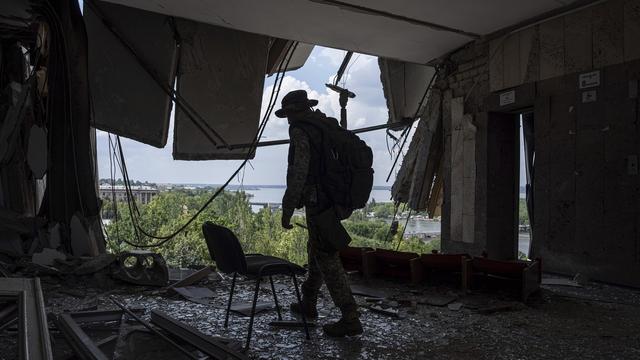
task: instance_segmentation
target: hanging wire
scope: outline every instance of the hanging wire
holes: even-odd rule
[[[275,105],[280,92],[286,70],[298,45],[297,42],[291,44],[287,51],[288,55],[281,61],[271,94],[267,109],[255,136],[252,145],[247,153],[247,156],[240,165],[222,186],[216,190],[213,194],[193,216],[175,231],[169,235],[161,236],[153,235],[143,229],[140,225],[136,216],[136,212],[139,218],[139,211],[130,188],[130,179],[129,179],[123,152],[119,137],[117,142],[121,163],[121,172],[123,172],[124,181],[126,189],[128,203],[133,203],[129,205],[129,210],[135,229],[147,237],[159,240],[161,241],[151,244],[141,244],[139,239],[137,244],[124,239],[123,241],[132,246],[140,248],[149,248],[162,246],[187,228],[225,189],[231,181],[235,178],[248,162],[256,148],[256,146],[262,136]]]

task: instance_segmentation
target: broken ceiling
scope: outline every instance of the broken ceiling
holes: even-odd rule
[[[232,29],[369,54],[411,62],[424,64],[461,46],[468,42],[510,26],[581,1],[535,0],[452,0],[444,2],[437,0],[409,0],[395,1],[373,0],[311,0],[297,1],[279,0],[259,1],[245,0],[205,2],[198,0],[173,1],[169,0],[108,0],[115,3]]]
[[[293,70],[303,66],[314,46],[302,43],[292,50],[291,41],[229,29],[100,1],[85,1],[85,18],[89,40],[89,69],[96,128],[158,147],[164,147],[167,142],[172,104],[176,102],[176,113],[174,137],[174,158],[184,160],[232,159],[245,158],[247,149],[228,150],[225,145],[251,143],[258,129],[265,74],[277,73],[289,50],[293,52],[286,70]]]

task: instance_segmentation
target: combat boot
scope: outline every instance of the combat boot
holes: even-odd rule
[[[293,313],[300,314],[304,311],[304,314],[307,319],[314,319],[318,317],[317,304],[317,300],[312,300],[308,297],[303,297],[301,304],[297,302],[290,304],[290,309]]]
[[[362,334],[363,330],[362,325],[359,319],[359,314],[354,307],[351,306],[346,309],[342,311],[342,316],[340,320],[334,323],[325,325],[323,326],[323,330],[326,335],[332,337],[336,337],[353,336]]]

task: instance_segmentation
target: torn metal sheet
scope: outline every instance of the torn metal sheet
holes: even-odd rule
[[[93,0],[90,7],[85,1],[84,14],[88,38],[89,79],[94,112],[94,127],[157,147],[164,147],[167,141],[170,115],[172,103],[166,89],[173,88],[177,61],[176,36],[171,26],[170,18],[159,14],[123,6]],[[103,22],[103,17],[114,29],[134,50],[136,56],[121,42]],[[163,89],[145,69],[145,65],[162,81]]]
[[[219,134],[227,144],[238,144],[251,143],[257,133],[260,117],[263,88],[268,55],[269,37],[256,35],[185,20],[176,20],[177,27],[182,39],[180,67],[177,88],[180,95],[205,122],[204,126],[196,126],[186,111],[180,107],[176,108],[173,157],[180,160],[245,159],[248,149],[229,150],[225,148],[217,148],[225,144],[212,132]],[[216,141],[216,145],[212,144],[211,138]]]
[[[403,62],[389,59],[379,58],[379,64],[384,95],[386,99],[389,112],[389,118],[388,122],[393,123],[400,122],[407,118],[413,119],[416,115],[420,116],[427,100],[422,101],[431,79],[435,73],[435,68],[428,66]]]
[[[18,304],[19,313],[18,322],[19,359],[37,360],[44,359],[49,360],[53,358],[45,310],[45,305],[43,297],[39,278],[30,279],[22,278],[2,278],[0,281],[0,297],[14,298]]]

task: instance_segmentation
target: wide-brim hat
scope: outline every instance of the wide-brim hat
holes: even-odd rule
[[[314,99],[308,99],[307,92],[304,90],[295,90],[290,92],[284,96],[281,102],[281,108],[275,112],[276,117],[282,118],[286,117],[292,112],[297,112],[317,105],[318,101]]]

